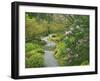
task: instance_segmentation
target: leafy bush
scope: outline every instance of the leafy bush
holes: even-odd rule
[[[34,49],[34,45],[31,43],[26,43],[25,46],[25,51],[28,52]]]
[[[26,57],[26,63],[25,61],[26,65],[25,63],[26,67],[27,68],[40,67],[42,67],[44,66],[44,62],[43,55],[39,54],[41,53],[35,53],[37,54],[33,54],[28,60]]]
[[[55,57],[57,58],[59,65],[62,65],[60,66],[65,65],[66,65],[67,61],[67,55],[66,48],[66,44],[63,42],[59,42],[56,47],[55,52]]]
[[[56,42],[60,42],[64,37],[64,34],[59,33],[55,33],[57,34],[53,34],[51,37],[50,36],[48,40]]]
[[[30,58],[33,54],[37,54],[36,53],[33,49],[32,51],[26,52],[25,56],[26,58]]]
[[[25,48],[26,52],[36,49],[41,48],[42,50],[42,46],[38,44],[32,43],[26,43]]]
[[[67,30],[72,32],[72,34],[67,35],[58,43],[57,44],[55,51],[55,56],[57,59],[59,64],[65,66],[65,65],[67,66],[71,66],[84,65],[88,65],[89,63],[89,20],[88,18],[90,17],[86,16],[74,16],[73,18],[75,17],[76,18],[72,24],[72,26],[70,23],[69,27],[71,27]]]
[[[45,66],[44,65],[44,58],[43,53],[44,55],[44,51],[42,47],[43,46],[41,46],[37,44],[30,43],[26,43],[26,46],[25,51],[26,49],[25,58],[25,64],[26,68],[39,67]]]
[[[34,50],[39,53],[44,54],[44,50],[40,48]]]

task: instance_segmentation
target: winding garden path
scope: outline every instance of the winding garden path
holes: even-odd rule
[[[47,44],[45,46],[45,53],[44,58],[45,62],[44,60],[46,67],[51,67],[58,66],[57,60],[55,58],[53,54],[54,54],[54,51],[53,50],[49,50],[49,48],[51,48],[55,47],[56,44],[52,41],[48,41],[48,38],[49,36],[42,38],[42,40],[46,41]]]

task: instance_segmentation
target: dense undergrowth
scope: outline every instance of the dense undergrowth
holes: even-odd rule
[[[39,67],[45,67],[44,60],[44,56],[45,52],[44,47],[46,43],[45,41],[41,40],[41,37],[44,37],[50,35],[48,34],[53,34],[51,38],[47,39],[50,41],[54,41],[56,44],[56,46],[54,50],[54,56],[57,60],[59,64],[59,66],[71,66],[88,65],[89,63],[89,16],[85,15],[71,15],[59,14],[55,14],[37,13],[26,13],[25,20],[26,23],[25,24],[26,29],[25,30],[25,40],[26,38],[25,43],[26,41],[25,48],[25,64],[26,68]]]

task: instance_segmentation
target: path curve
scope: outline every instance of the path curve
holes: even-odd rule
[[[58,64],[56,59],[53,54],[54,54],[54,50],[49,50],[46,48],[50,48],[48,47],[53,48],[54,48],[56,44],[56,43],[52,41],[48,41],[48,37],[52,36],[50,35],[45,37],[44,36],[41,40],[47,41],[46,42],[47,44],[45,46],[45,51],[44,58],[45,66],[47,67],[51,67],[58,66]]]

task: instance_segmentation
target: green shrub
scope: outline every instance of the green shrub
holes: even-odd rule
[[[44,50],[40,48],[38,48],[34,50],[37,51],[35,52],[42,54],[44,54]]]
[[[61,42],[57,43],[57,45],[54,53],[56,54],[54,54],[59,64],[59,65],[63,66],[67,64],[67,57],[66,44],[64,42]]]
[[[26,43],[25,46],[25,51],[28,52],[32,50],[33,50],[34,47],[32,43]]]
[[[68,65],[67,64],[67,58],[65,57],[66,58],[62,58],[58,60],[59,65],[62,66]]]
[[[43,55],[42,55],[40,53],[34,54],[29,58],[27,60],[27,57],[25,62],[26,64],[25,63],[26,67],[27,68],[39,67],[43,67],[44,65],[44,60]]]
[[[38,44],[32,43],[26,43],[25,47],[25,51],[28,52],[32,50],[39,49],[37,48],[42,49],[42,46]]]
[[[44,51],[42,47],[43,46],[41,46],[37,44],[30,43],[26,43],[26,45],[25,52],[26,50],[25,55],[25,64],[26,68],[39,67],[45,66],[43,65],[44,63],[44,56],[43,58]]]
[[[27,52],[26,53],[26,58],[29,58],[33,55],[38,53],[43,54],[44,54],[44,53],[43,49],[37,48],[37,49]]]
[[[26,52],[25,56],[26,58],[30,58],[34,53],[35,55],[35,51],[33,49],[32,51]]]
[[[57,34],[53,34],[51,37],[50,36],[48,40],[56,42],[59,42],[63,39],[64,35],[59,33],[55,33]]]

